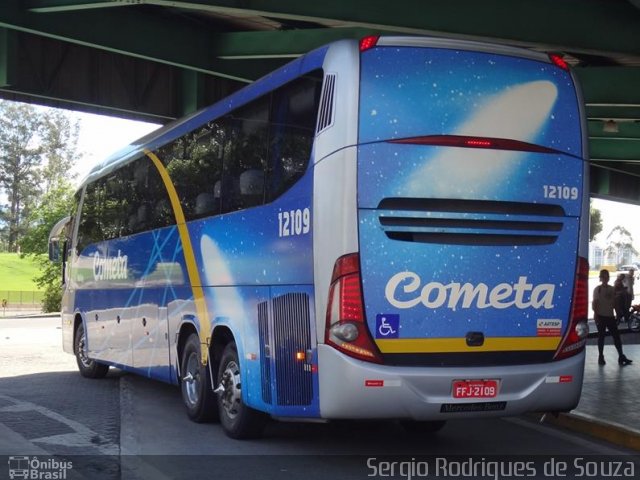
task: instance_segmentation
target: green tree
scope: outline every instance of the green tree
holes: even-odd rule
[[[34,279],[39,287],[44,290],[43,312],[59,311],[61,304],[62,262],[50,262],[48,256],[48,238],[51,228],[60,220],[70,214],[72,207],[74,190],[69,182],[61,181],[48,192],[44,194],[38,207],[34,212],[30,220],[33,226],[28,231],[22,239],[22,247],[23,255],[34,256],[40,267],[40,275]]]
[[[35,257],[40,266],[40,275],[34,279],[39,287],[44,290],[43,311],[58,311],[60,307],[62,266],[48,261],[48,235],[54,224],[70,213],[73,197],[72,181],[76,177],[70,173],[80,156],[77,152],[79,122],[63,111],[10,102],[0,101],[0,188],[7,201],[7,205],[0,208],[0,245],[5,245],[8,252],[20,249],[23,254]]]
[[[13,252],[19,250],[22,238],[30,228],[34,217],[33,213],[41,204],[43,195],[65,182],[73,179],[70,172],[78,156],[76,152],[79,126],[78,122],[59,110],[46,109],[20,103],[0,101],[0,189],[6,198],[7,204],[0,211],[0,235],[4,235],[2,243],[6,245],[7,250]]]
[[[601,232],[603,227],[601,211],[597,209],[590,205],[590,226],[589,241],[593,241],[596,236]]]
[[[76,176],[70,176],[70,172],[81,157],[78,152],[79,120],[70,117],[68,113],[60,110],[49,109],[43,117],[44,128],[42,146],[45,162],[42,172],[43,184],[41,185],[45,193],[57,187],[65,185]]]
[[[37,197],[41,177],[38,169],[42,160],[42,149],[38,140],[41,130],[41,122],[33,107],[26,105],[7,102],[0,102],[0,186],[6,196],[7,204],[2,212],[7,249],[12,252],[17,251],[19,239],[28,228],[27,218],[31,207],[32,200]]]

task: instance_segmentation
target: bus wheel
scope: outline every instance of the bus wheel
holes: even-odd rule
[[[208,422],[217,420],[216,398],[211,386],[211,381],[208,365],[202,365],[201,358],[200,341],[198,335],[194,333],[187,338],[182,355],[181,370],[181,388],[183,401],[190,419],[198,423]]]
[[[228,436],[237,439],[243,439],[260,437],[265,426],[268,418],[265,414],[249,407],[242,402],[242,382],[237,350],[235,343],[231,342],[224,349],[218,373],[218,386],[216,390],[218,394],[218,405],[221,425]]]
[[[83,324],[79,323],[76,329],[74,349],[77,363],[80,373],[83,377],[96,379],[103,378],[108,374],[109,366],[95,361],[88,357],[87,346],[87,340],[85,330]]]
[[[433,421],[417,421],[403,420],[399,423],[408,433],[425,434],[430,434],[435,433],[439,431],[445,426],[446,422],[445,420]]]

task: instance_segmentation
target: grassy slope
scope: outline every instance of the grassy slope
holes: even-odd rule
[[[40,290],[32,280],[39,272],[37,265],[30,259],[25,258],[21,259],[18,254],[6,253],[0,253],[0,292],[9,290],[14,291],[29,291]]]

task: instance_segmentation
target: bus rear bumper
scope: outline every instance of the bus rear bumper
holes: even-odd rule
[[[578,405],[582,386],[585,352],[560,361],[541,364],[476,367],[406,367],[378,365],[357,360],[346,356],[329,346],[322,344],[318,346],[318,369],[321,418],[330,419],[394,419],[435,420],[484,416],[510,416],[537,411],[568,411]],[[458,380],[497,380],[498,394],[490,398],[453,398],[453,382]]]

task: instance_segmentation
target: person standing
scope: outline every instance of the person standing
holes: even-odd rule
[[[627,288],[624,284],[625,274],[618,274],[613,286],[615,294],[615,300],[614,304],[616,323],[618,324],[622,321],[628,322],[629,312],[627,305]]]
[[[627,291],[626,317],[627,319],[629,315],[629,311],[634,300],[634,289],[635,273],[635,269],[630,268],[627,275],[625,277],[625,284]]]
[[[606,363],[603,353],[604,348],[605,336],[607,329],[610,331],[613,338],[614,344],[619,356],[618,361],[619,365],[623,366],[631,364],[632,360],[628,359],[623,352],[621,339],[618,331],[614,314],[615,294],[614,287],[608,284],[610,279],[610,275],[608,270],[604,269],[600,271],[599,277],[601,284],[594,289],[592,305],[595,320],[598,332],[598,350],[599,354],[598,361],[599,365],[605,365]]]

